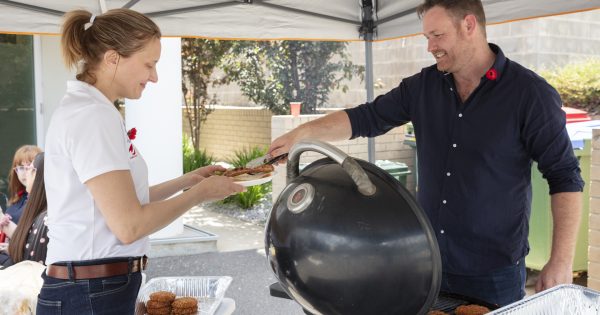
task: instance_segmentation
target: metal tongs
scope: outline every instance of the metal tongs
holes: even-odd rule
[[[248,162],[246,165],[247,168],[254,168],[259,166],[264,165],[272,164],[286,158],[288,155],[288,153],[285,153],[272,158],[271,155],[267,154],[263,156],[254,159]]]

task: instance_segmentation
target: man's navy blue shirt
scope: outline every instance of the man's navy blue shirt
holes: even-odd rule
[[[483,75],[479,85],[464,103],[460,100],[452,75],[438,70],[435,65],[425,68],[419,73],[404,79],[399,86],[369,103],[346,110],[352,126],[352,137],[375,137],[409,121],[414,125],[419,163],[419,184],[417,198],[430,220],[439,244],[444,272],[461,275],[477,275],[516,263],[529,252],[528,239],[531,199],[531,161],[538,161],[538,168],[549,183],[550,193],[582,191],[584,185],[565,125],[566,121],[558,93],[543,79],[533,72],[506,58],[497,45],[489,44],[497,56],[492,68],[496,75]]]

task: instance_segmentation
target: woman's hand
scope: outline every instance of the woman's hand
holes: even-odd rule
[[[211,176],[206,178],[196,185],[197,189],[199,195],[201,195],[202,202],[219,200],[223,199],[228,196],[238,193],[243,192],[246,190],[244,186],[235,183],[233,179],[229,177],[223,176]]]
[[[211,176],[218,171],[223,172],[227,170],[223,167],[218,165],[211,165],[203,167],[197,168],[196,170],[189,172],[183,175],[187,177],[187,183],[188,181],[187,187],[190,187],[200,182],[206,178]]]

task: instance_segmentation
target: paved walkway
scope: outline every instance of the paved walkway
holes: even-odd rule
[[[219,252],[225,252],[252,249],[264,248],[264,228],[258,225],[242,221],[228,216],[207,210],[201,207],[195,207],[182,218],[184,223],[208,232],[218,235],[217,248]]]

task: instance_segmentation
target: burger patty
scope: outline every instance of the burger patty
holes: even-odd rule
[[[232,169],[224,172],[223,175],[229,177],[233,177],[238,176],[244,174],[249,174],[268,173],[274,171],[274,169],[273,165],[268,164],[264,164],[254,168],[250,168],[242,167]]]

